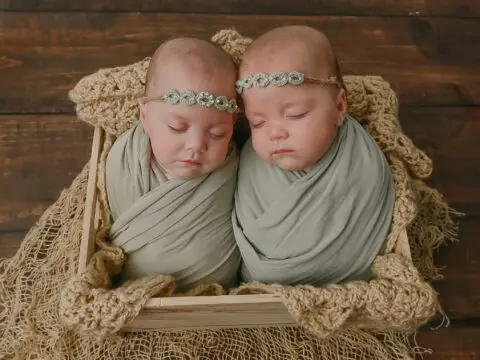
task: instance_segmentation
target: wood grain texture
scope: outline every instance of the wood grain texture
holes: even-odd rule
[[[480,328],[467,326],[453,326],[455,327],[443,328],[435,330],[424,329],[420,331],[416,339],[418,344],[423,347],[431,350],[431,355],[425,355],[424,360],[480,360]]]
[[[38,1],[26,0],[0,0],[0,10],[13,11],[101,11],[106,12],[110,11],[121,12],[129,11],[138,12],[152,12],[203,13],[220,14],[224,13],[239,14],[333,15],[374,16],[378,15],[389,16],[431,16],[454,17],[478,17],[480,13],[480,4],[474,0],[409,0],[385,1],[365,0],[361,1],[343,0],[332,1],[328,0],[286,0],[282,1],[270,0],[251,1],[247,0],[166,0],[158,1],[150,0],[139,2],[128,0],[73,0],[68,1],[60,0],[43,0]]]
[[[435,263],[444,270],[440,272],[445,278],[434,283],[435,288],[439,294],[439,298],[443,309],[449,317],[456,318],[480,318],[480,278],[480,216],[468,216],[460,220],[459,225],[459,241],[442,248],[435,254]]]
[[[78,272],[80,273],[84,271],[88,264],[95,250],[95,236],[98,230],[98,229],[95,219],[101,218],[100,217],[97,201],[97,194],[98,172],[100,157],[103,147],[102,145],[105,137],[105,132],[100,126],[95,126],[91,149],[91,155],[89,161],[89,170],[84,214],[82,229],[81,247],[80,247]]]
[[[9,233],[0,233],[0,258],[8,258],[14,256],[19,248],[22,241],[27,231],[21,231],[23,232]]]
[[[256,295],[218,296],[155,298],[150,299],[137,317],[121,329],[130,332],[150,330],[161,328],[163,330],[184,330],[229,328],[233,326],[237,328],[265,326],[295,326],[295,322],[285,307],[279,296],[267,294],[260,294]]]
[[[457,206],[459,210],[471,214],[480,215],[480,210],[478,206],[480,199],[480,148],[479,144],[480,134],[480,107],[470,107],[464,108],[458,107],[426,108],[400,107],[400,120],[406,134],[412,138],[413,142],[433,159],[434,172],[428,182],[442,193],[453,206]]]
[[[174,36],[195,36],[208,39],[218,30],[234,27],[246,35],[254,37],[278,25],[299,24],[309,25],[324,31],[333,44],[344,72],[348,74],[374,74],[384,76],[398,93],[402,105],[480,105],[480,76],[477,68],[480,61],[480,47],[472,45],[480,43],[480,22],[474,19],[418,18],[279,16],[212,15],[194,14],[112,13],[5,13],[0,13],[0,46],[2,50],[0,57],[0,112],[5,113],[72,112],[73,108],[67,97],[67,91],[72,88],[81,77],[102,68],[129,64],[151,55],[160,43]]]
[[[30,227],[50,204],[57,198],[63,188],[68,187],[73,179],[80,171],[89,159],[93,129],[85,124],[76,120],[74,116],[68,115],[52,116],[31,115],[27,116],[0,116],[0,232],[23,231]]]

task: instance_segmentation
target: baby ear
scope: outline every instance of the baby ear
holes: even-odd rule
[[[147,120],[148,119],[147,112],[147,108],[148,104],[143,101],[143,99],[139,99],[138,101],[139,109],[139,120],[147,134],[150,132],[150,128],[149,123]]]
[[[338,126],[342,126],[343,124],[344,119],[347,114],[347,107],[346,92],[344,88],[340,89],[339,93],[337,97],[336,107],[338,112],[339,119],[338,120]]]
[[[143,99],[139,99],[138,101],[139,109],[139,119],[143,126],[145,127],[146,107],[146,103],[143,102]]]

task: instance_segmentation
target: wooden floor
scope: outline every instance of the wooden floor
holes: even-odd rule
[[[430,183],[439,188],[454,207],[469,214],[461,221],[460,242],[442,250],[438,256],[438,263],[446,266],[444,280],[436,284],[445,310],[452,320],[451,327],[433,331],[428,328],[421,331],[417,342],[435,351],[428,359],[480,359],[480,26],[480,0],[406,0],[386,1],[360,0],[167,0],[158,1],[96,0],[56,0],[42,1],[20,0],[0,0],[0,257],[14,254],[27,230],[68,184],[87,161],[93,130],[77,120],[66,93],[83,76],[100,68],[128,64],[150,55],[159,43],[175,35],[195,36],[207,39],[219,29],[232,27],[253,37],[273,27],[284,24],[306,24],[323,30],[332,41],[344,72],[348,74],[377,74],[385,77],[398,93],[401,107],[400,116],[405,130],[434,160],[435,169]]]

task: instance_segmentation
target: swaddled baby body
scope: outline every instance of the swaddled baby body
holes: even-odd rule
[[[186,291],[201,283],[218,282],[227,289],[237,284],[240,255],[234,239],[231,221],[234,194],[237,178],[238,159],[234,145],[231,140],[236,111],[235,92],[236,69],[229,55],[212,43],[194,38],[178,38],[162,44],[152,57],[147,74],[145,95],[140,102],[140,122],[130,130],[118,137],[108,155],[106,166],[107,194],[113,222],[110,235],[111,241],[122,248],[127,256],[127,262],[122,270],[121,279],[126,280],[159,274],[175,276],[178,292]]]
[[[375,142],[357,121],[347,115],[346,93],[338,64],[328,39],[316,29],[300,26],[290,26],[275,29],[261,36],[248,47],[241,64],[237,90],[242,96],[248,121],[251,129],[251,137],[241,152],[233,221],[235,237],[242,254],[241,276],[244,281],[256,280],[268,283],[324,285],[349,281],[371,279],[370,267],[374,259],[384,246],[392,221],[395,193],[393,179],[386,158]]]

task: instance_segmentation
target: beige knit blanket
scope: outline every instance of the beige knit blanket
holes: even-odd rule
[[[88,172],[88,165],[44,214],[27,235],[16,255],[0,261],[0,352],[5,358],[76,359],[211,359],[354,359],[358,358],[391,359],[411,358],[420,349],[409,344],[408,337],[434,314],[437,306],[436,294],[426,281],[440,277],[431,258],[432,250],[456,235],[451,211],[442,196],[423,182],[432,172],[431,161],[402,131],[398,121],[396,96],[385,80],[374,76],[347,76],[349,111],[375,139],[387,157],[392,170],[396,189],[396,199],[392,228],[388,238],[385,254],[377,257],[372,267],[373,281],[335,285],[320,289],[304,286],[294,287],[253,283],[234,290],[236,294],[265,292],[278,294],[301,327],[286,328],[231,329],[172,332],[144,332],[128,334],[122,337],[110,336],[136,315],[151,296],[171,296],[175,280],[169,276],[145,278],[116,289],[111,289],[111,276],[121,270],[125,257],[118,248],[108,246],[104,241],[110,225],[104,185],[105,157],[114,137],[132,127],[139,115],[135,97],[143,91],[142,85],[149,58],[128,66],[101,70],[82,80],[69,96],[76,103],[79,119],[102,127],[111,135],[106,138],[99,169],[102,230],[97,235],[99,249],[85,271],[77,277],[78,259]],[[237,61],[250,41],[233,31],[221,31],[212,39],[222,45]],[[392,252],[399,235],[405,228],[408,233],[414,262]],[[198,289],[196,294],[206,290],[221,293],[220,289],[214,287]]]

